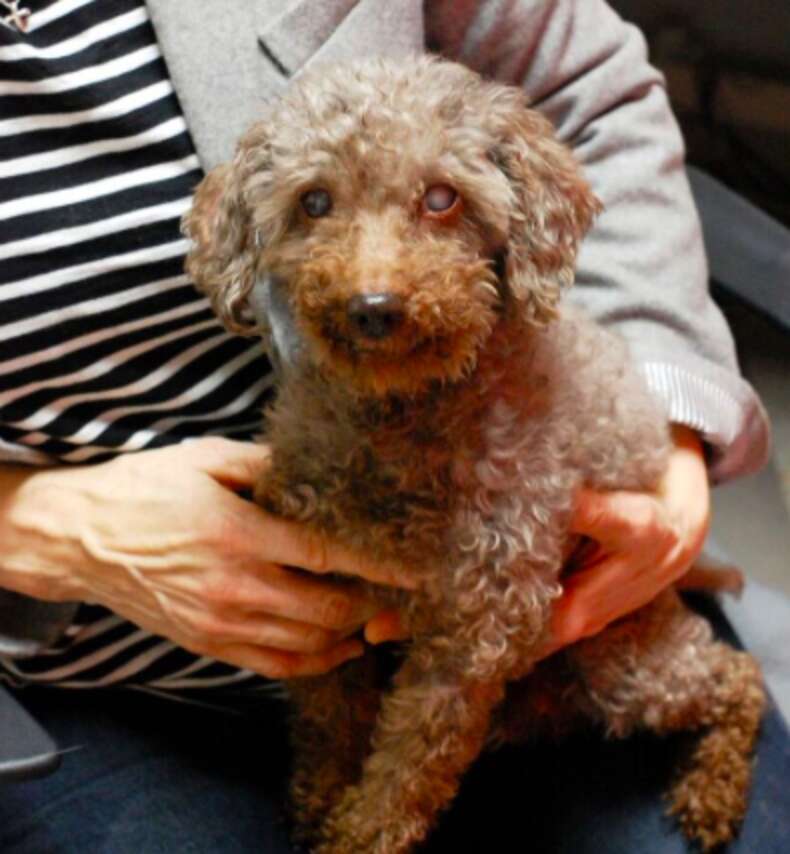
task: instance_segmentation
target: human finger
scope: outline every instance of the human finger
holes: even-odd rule
[[[408,640],[409,634],[399,612],[393,609],[389,609],[378,613],[366,623],[364,630],[365,639],[368,643],[377,644],[392,641]]]
[[[554,605],[551,622],[551,644],[555,649],[598,633],[608,624],[648,603],[669,583],[661,565],[652,572],[648,571],[648,567],[635,564],[632,556],[616,555],[603,560],[593,568],[577,572],[565,582],[563,595]]]
[[[230,644],[219,647],[211,654],[236,666],[251,670],[271,679],[288,679],[321,674],[328,672],[348,661],[361,656],[364,652],[364,644],[356,638],[345,642],[324,653],[304,654],[260,647],[247,644]]]
[[[247,530],[246,542],[260,551],[265,545],[267,562],[296,567],[318,575],[333,573],[358,577],[376,584],[414,590],[418,584],[416,578],[399,566],[369,559],[301,523],[271,515],[257,506],[250,504],[248,511],[244,514]]]
[[[261,570],[265,583],[265,592],[256,600],[250,600],[243,608],[248,611],[263,611],[283,618],[342,632],[358,629],[378,611],[380,606],[354,583],[341,579],[330,579],[316,578],[289,567],[270,565]]]
[[[605,547],[626,547],[630,544],[642,544],[646,541],[655,542],[656,537],[661,537],[670,527],[662,507],[651,494],[623,491],[601,492],[585,488],[579,491],[574,512],[571,519],[570,532],[589,537]]]
[[[702,590],[714,593],[728,593],[738,598],[742,595],[745,584],[744,572],[737,567],[719,562],[708,556],[702,558],[696,560],[689,569],[676,583],[676,588],[682,590]]]
[[[318,578],[300,570],[262,561],[258,555],[246,553],[230,555],[203,578],[197,580],[189,594],[190,601],[198,601],[202,607],[228,617],[241,617],[246,619],[248,615],[269,615],[339,631],[357,630],[380,609],[368,591],[360,583],[344,578]]]
[[[258,481],[270,460],[270,452],[268,446],[262,443],[245,442],[216,437],[208,437],[191,441],[179,447],[180,451],[189,455],[198,469],[204,471],[220,484],[234,490],[252,489]]]
[[[212,644],[244,644],[298,653],[324,653],[339,645],[346,639],[343,632],[329,630],[316,625],[282,618],[266,614],[252,614],[243,619],[227,617],[207,613],[197,620],[195,628]]]

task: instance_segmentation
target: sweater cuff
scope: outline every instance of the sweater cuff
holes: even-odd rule
[[[710,449],[709,468],[711,482],[718,483],[758,471],[769,459],[771,446],[768,416],[757,395],[745,381],[735,377],[727,387],[677,364],[668,362],[648,361],[639,365],[649,388],[662,404],[669,421],[689,427],[697,431]]]
[[[53,602],[39,600],[4,589],[0,589],[0,656],[7,656],[13,658],[23,658],[35,656],[45,650],[59,639],[70,625],[79,607],[78,603],[71,602],[67,603]]]

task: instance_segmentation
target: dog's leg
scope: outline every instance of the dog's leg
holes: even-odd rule
[[[290,794],[295,842],[309,845],[317,839],[318,828],[339,798],[345,788],[358,780],[364,758],[369,751],[370,739],[378,710],[380,695],[375,685],[376,677],[373,657],[375,650],[325,675],[291,681],[288,686],[293,712],[291,728],[294,767],[291,779]]]
[[[708,851],[731,839],[745,816],[752,773],[753,752],[765,703],[761,673],[757,662],[749,655],[718,642],[710,644],[705,653],[712,680],[711,707],[698,718],[697,725],[707,727],[707,731],[701,736],[687,765],[679,775],[670,792],[670,813],[677,816],[684,831],[690,838],[698,840],[704,851]]]
[[[544,634],[555,590],[551,567],[503,561],[499,563],[471,561],[465,572],[457,572],[453,596],[445,591],[441,606],[445,621],[440,623],[435,605],[420,603],[411,614],[417,637],[402,668],[395,677],[392,691],[384,697],[372,740],[373,753],[365,762],[360,784],[348,788],[322,828],[318,854],[406,854],[427,835],[440,811],[452,801],[462,776],[488,740],[493,712],[502,700],[507,679],[531,670],[533,652]],[[449,626],[447,634],[425,637],[416,627],[438,625]],[[521,591],[522,595],[508,597],[509,608],[496,609],[504,588]]]
[[[685,833],[707,851],[731,839],[744,816],[751,774],[752,754],[765,702],[760,668],[752,657],[713,639],[708,622],[688,609],[671,590],[629,618],[618,622],[597,637],[579,643],[567,652],[584,681],[589,712],[603,722],[611,734],[622,737],[641,727],[660,733],[698,729],[703,730],[687,765],[682,769],[670,793],[670,813],[676,815]]]
[[[486,739],[491,711],[502,697],[502,684],[466,683],[450,675],[459,669],[446,667],[429,653],[424,656],[416,649],[396,677],[394,689],[383,701],[373,738],[374,753],[366,760],[360,783],[347,789],[322,829],[322,842],[315,850],[321,854],[404,854],[425,837],[440,810],[450,802],[456,791],[462,774],[479,753]],[[420,667],[420,660],[431,663],[429,667]]]

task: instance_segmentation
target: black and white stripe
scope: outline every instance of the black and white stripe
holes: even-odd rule
[[[73,689],[100,688],[132,688],[188,702],[206,702],[209,691],[212,705],[241,707],[262,697],[285,697],[281,686],[258,677],[246,670],[233,668],[208,657],[192,655],[171,642],[144,631],[100,607],[86,605],[81,607],[77,618],[58,644],[34,659],[0,660],[0,680],[16,686],[31,684]]]
[[[123,452],[152,448],[210,433],[246,439],[259,428],[261,405],[270,389],[270,370],[258,344],[227,335],[182,271],[186,244],[178,227],[202,172],[142,0],[29,0],[30,15],[25,33],[0,23],[0,461],[92,463]],[[192,655],[100,609],[84,607],[64,642],[36,660],[5,662],[6,678],[79,686],[135,683],[165,691],[249,684],[252,675]]]

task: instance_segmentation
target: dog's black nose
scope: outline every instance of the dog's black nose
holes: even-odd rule
[[[366,338],[379,340],[387,337],[394,333],[404,320],[405,313],[402,299],[397,295],[389,293],[373,293],[369,294],[357,294],[350,299],[347,306],[348,317],[352,327],[359,335]]]

